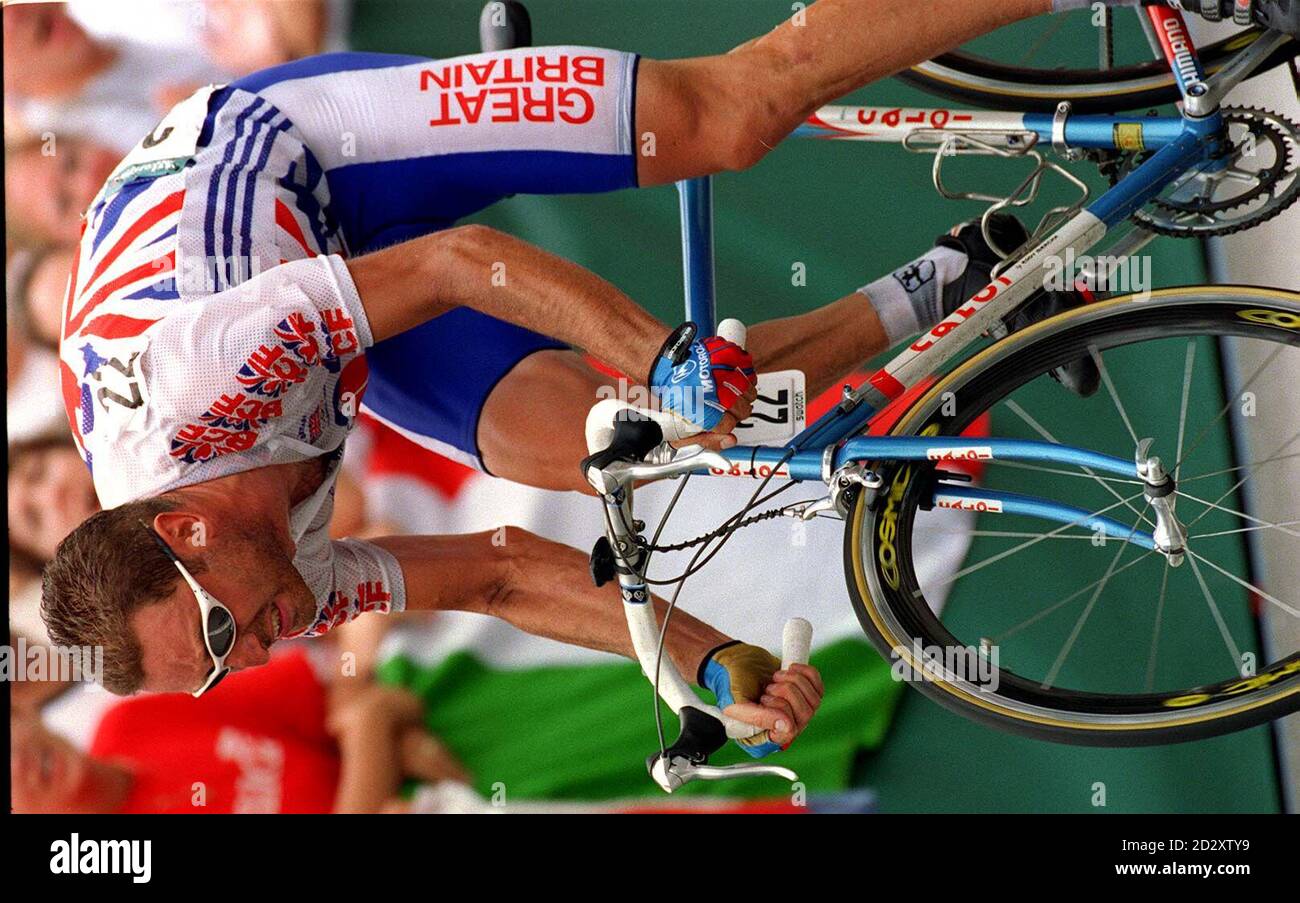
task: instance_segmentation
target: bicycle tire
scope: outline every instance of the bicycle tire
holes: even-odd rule
[[[1010,392],[1078,354],[1091,342],[1101,349],[1174,335],[1246,336],[1300,346],[1300,292],[1234,286],[1202,286],[1158,291],[1144,301],[1130,295],[1068,311],[1018,332],[963,362],[929,388],[899,418],[890,435],[918,435],[940,423],[939,434],[954,434]],[[990,693],[964,681],[926,680],[915,684],[921,692],[964,717],[1009,732],[1057,742],[1096,746],[1139,746],[1188,741],[1244,729],[1300,710],[1300,651],[1265,666],[1246,690],[1244,679],[1157,693],[1111,695],[1050,688],[999,668],[998,689]],[[909,538],[919,499],[918,466],[893,463],[878,467],[886,488],[880,497],[898,500],[889,552],[896,564],[896,587],[885,578],[881,520],[889,518],[888,505],[870,505],[860,496],[849,509],[844,540],[845,571],[851,603],[871,643],[888,660],[918,641],[922,647],[961,645],[931,611],[917,582]],[[1243,311],[1267,311],[1273,323],[1247,320]],[[941,415],[945,393],[954,408],[966,414],[945,418]],[[1185,704],[1195,694],[1206,697],[1203,701]]]
[[[1107,70],[1087,69],[1039,69],[1001,64],[995,60],[955,50],[898,74],[902,81],[946,99],[991,109],[1010,109],[1027,112],[1053,112],[1061,101],[1069,101],[1075,113],[1114,113],[1159,107],[1182,99],[1168,64],[1159,60]],[[1208,73],[1213,74],[1238,53],[1265,32],[1259,29],[1249,29],[1200,49],[1201,59]],[[1300,51],[1300,43],[1293,38],[1268,57],[1255,74],[1262,73],[1295,58]]]

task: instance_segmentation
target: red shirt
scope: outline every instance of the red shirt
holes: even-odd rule
[[[232,675],[199,700],[183,694],[158,694],[129,699],[109,710],[98,727],[90,752],[95,757],[123,762],[137,777],[123,811],[130,813],[327,813],[333,807],[339,775],[339,754],[333,738],[325,731],[326,695],[304,652],[296,650],[274,659],[268,665]]]

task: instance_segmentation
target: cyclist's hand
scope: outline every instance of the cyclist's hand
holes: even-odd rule
[[[748,417],[757,394],[757,379],[752,359],[743,348],[720,337],[697,338],[695,324],[687,323],[675,330],[662,348],[650,375],[649,385],[658,398],[661,410],[672,413],[679,422],[679,439],[690,437],[712,448],[724,448],[736,444],[731,434],[737,424]]]
[[[1185,11],[1199,14],[1212,21],[1223,21],[1234,22],[1241,27],[1256,24],[1300,37],[1300,4],[1286,0],[1219,0],[1217,8],[1212,4],[1206,4],[1201,0],[1180,0],[1180,5]]]
[[[738,642],[716,648],[702,663],[699,676],[701,685],[713,692],[726,715],[766,729],[754,737],[736,741],[753,757],[762,757],[788,746],[807,725],[820,705],[824,690],[821,678],[816,669],[806,664],[795,664],[783,672],[779,660],[765,649]]]

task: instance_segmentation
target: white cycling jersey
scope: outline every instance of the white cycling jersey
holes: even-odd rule
[[[366,349],[373,343],[366,315],[335,240],[317,241],[300,194],[320,204],[328,200],[322,180],[312,189],[295,181],[295,165],[301,170],[302,144],[281,114],[265,115],[262,138],[234,124],[249,121],[259,99],[248,93],[232,99],[210,118],[207,102],[214,89],[205,89],[178,107],[123,161],[90,212],[69,288],[60,357],[61,382],[74,436],[92,473],[101,504],[108,507],[264,466],[330,456],[325,478],[317,492],[290,512],[297,567],[317,600],[317,617],[304,633],[314,636],[365,611],[402,610],[405,597],[401,569],[389,552],[359,540],[329,541],[328,528],[344,440],[354,424],[367,382]],[[256,147],[262,166],[250,170],[230,164]],[[226,212],[249,220],[243,230],[221,225]],[[240,233],[257,235],[256,254],[238,246]],[[206,120],[214,137],[202,148],[195,147]],[[210,257],[207,241],[222,245]]]

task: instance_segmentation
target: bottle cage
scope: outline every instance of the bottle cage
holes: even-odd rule
[[[1005,259],[994,272],[996,276],[1019,248],[1003,249],[996,244],[989,227],[991,217],[1000,211],[1030,206],[1038,198],[1044,175],[1054,171],[1076,188],[1080,194],[1072,204],[1054,207],[1046,212],[1028,240],[1031,244],[1048,235],[1084,207],[1092,195],[1089,186],[1058,164],[1048,160],[1036,148],[1039,135],[1030,131],[991,132],[986,130],[966,132],[950,130],[918,129],[905,136],[903,147],[912,153],[935,154],[931,181],[939,195],[950,200],[975,200],[992,204],[981,217],[982,235],[987,244]],[[975,191],[954,191],[944,180],[944,169],[948,159],[962,156],[994,156],[1010,159],[1026,157],[1034,160],[1035,166],[1009,194],[1002,196]]]

